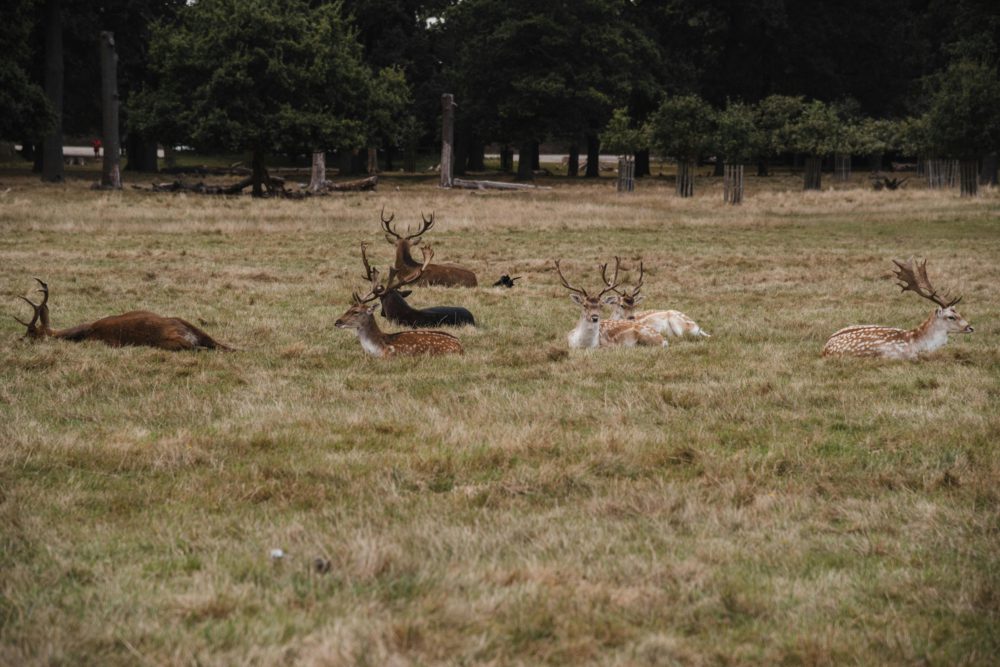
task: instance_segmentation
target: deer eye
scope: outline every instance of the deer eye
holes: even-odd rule
[[[947,320],[948,319],[950,320],[954,320],[957,318],[954,316],[948,316]]]

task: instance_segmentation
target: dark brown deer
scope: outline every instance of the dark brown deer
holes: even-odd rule
[[[26,337],[33,339],[49,337],[73,341],[99,341],[113,347],[128,346],[148,346],[171,351],[209,349],[231,350],[232,348],[216,341],[199,328],[182,319],[163,317],[147,311],[133,311],[121,315],[105,317],[96,321],[64,329],[54,330],[50,328],[48,306],[49,290],[47,284],[36,278],[43,296],[41,303],[36,304],[25,297],[20,297],[35,310],[30,324],[15,317],[16,321],[27,327]]]
[[[352,306],[333,323],[336,328],[355,329],[364,352],[377,357],[412,356],[427,354],[433,355],[463,353],[463,348],[459,340],[453,335],[439,331],[415,330],[388,334],[381,331],[376,322],[373,314],[378,305],[370,303],[379,297],[372,291],[362,298],[356,292],[352,294]],[[417,269],[422,271],[429,263],[432,254],[428,248],[423,248],[425,263]],[[389,283],[395,279],[391,269]]]
[[[434,213],[428,219],[421,214],[423,223],[419,231],[404,237],[396,232],[391,225],[394,218],[394,213],[386,220],[383,207],[380,216],[386,240],[396,248],[395,268],[406,279],[422,265],[412,257],[411,249],[422,241],[420,237],[434,225]],[[431,285],[473,287],[477,286],[477,279],[472,271],[454,264],[429,264],[415,284],[420,285]]]
[[[475,326],[475,321],[471,312],[462,307],[444,306],[417,309],[410,306],[404,299],[412,293],[408,290],[402,292],[400,288],[417,280],[423,272],[419,270],[406,279],[401,279],[394,268],[390,268],[389,277],[384,286],[380,283],[377,269],[370,266],[366,254],[367,244],[362,243],[361,247],[362,259],[366,273],[365,278],[372,284],[372,293],[378,296],[381,306],[381,315],[393,322],[414,327],[431,327],[445,325],[457,326],[466,325]],[[425,256],[433,257],[433,252],[430,247],[424,247]]]

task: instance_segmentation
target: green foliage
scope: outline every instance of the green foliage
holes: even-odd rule
[[[729,101],[723,111],[717,112],[714,148],[718,158],[729,164],[747,164],[762,154],[765,149],[765,135],[758,125],[758,112],[751,106],[741,102]]]
[[[644,127],[636,127],[625,108],[614,109],[611,119],[600,136],[601,148],[606,151],[622,155],[631,155],[647,146],[649,142],[649,135]]]
[[[937,79],[938,84],[927,115],[928,135],[930,143],[942,157],[971,159],[1000,149],[1000,81],[995,67],[982,63],[969,60],[960,60],[950,65]]]
[[[414,117],[408,112],[413,102],[410,89],[403,71],[395,66],[380,69],[372,83],[372,95],[365,124],[368,146],[380,146],[384,141],[393,146],[403,144],[409,132],[413,131]]]
[[[337,3],[313,7],[304,0],[202,0],[181,10],[177,25],[157,25],[150,48],[151,65],[158,83],[143,90],[133,107],[136,125],[150,135],[210,150],[294,151],[361,145],[364,137],[361,119],[372,97],[372,75],[360,60],[360,48]]]
[[[39,140],[57,121],[41,86],[30,79],[27,68],[29,51],[28,47],[32,26],[31,16],[38,3],[32,0],[18,0],[5,10],[3,19],[0,23],[0,76],[0,140]]]
[[[855,127],[855,153],[865,155],[879,155],[897,149],[900,144],[900,122],[886,119],[863,118]]]
[[[680,96],[668,97],[652,115],[649,121],[650,140],[654,148],[680,161],[696,161],[710,150],[713,142],[716,119],[716,113],[708,103],[697,95],[690,94]]]
[[[775,157],[784,152],[791,150],[791,136],[790,132],[793,124],[803,112],[805,105],[804,99],[800,96],[772,95],[761,100],[756,107],[757,116],[756,123],[761,135],[762,153],[764,157]]]
[[[816,100],[806,104],[797,118],[792,121],[788,128],[788,148],[793,151],[816,157],[825,155],[849,146],[849,136],[843,119],[837,112],[835,107]]]
[[[928,115],[906,117],[898,122],[896,130],[898,146],[906,156],[925,157],[931,153],[932,147],[929,130]]]

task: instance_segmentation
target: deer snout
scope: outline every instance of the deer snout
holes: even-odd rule
[[[599,315],[591,315],[590,317],[591,321],[595,323],[599,321]]]
[[[973,333],[974,331],[974,327],[970,325],[966,327],[963,333]]]
[[[339,319],[335,321],[334,326],[337,328],[345,328],[346,324],[343,320]]]

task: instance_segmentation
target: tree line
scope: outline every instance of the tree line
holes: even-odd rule
[[[649,150],[677,159],[680,172],[710,154],[727,163],[757,163],[760,173],[792,152],[806,157],[807,186],[818,186],[817,158],[829,154],[891,154],[979,161],[1000,149],[1000,5],[986,0],[885,0],[881,2],[800,3],[787,0],[293,0],[11,0],[0,35],[0,140],[21,142],[49,180],[61,179],[61,136],[95,135],[100,127],[98,41],[101,30],[115,33],[127,169],[156,170],[156,145],[189,145],[205,151],[250,153],[256,194],[262,191],[269,156],[336,152],[342,174],[363,169],[370,149],[377,149],[389,169],[398,158],[412,169],[416,152],[439,141],[440,94],[452,91],[457,103],[453,162],[457,172],[482,169],[485,146],[501,146],[501,168],[511,168],[517,151],[519,177],[530,179],[541,142],[562,144],[569,154],[569,175],[598,176],[600,149],[636,153],[636,175],[647,174]]]

